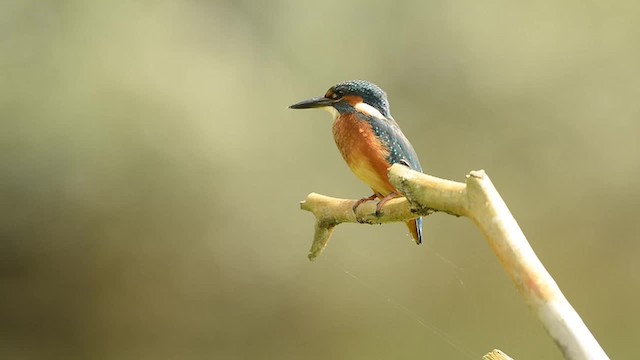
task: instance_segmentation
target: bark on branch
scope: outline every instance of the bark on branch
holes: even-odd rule
[[[352,210],[355,200],[338,199],[312,193],[301,204],[302,209],[312,212],[316,218],[314,240],[309,255],[309,260],[314,260],[324,249],[336,225],[345,222],[376,224],[408,220],[437,211],[470,218],[482,233],[504,269],[526,301],[537,315],[550,335],[567,359],[608,359],[606,354],[562,293],[557,285],[535,254],[511,213],[484,171],[472,171],[467,177],[466,183],[462,183],[441,179],[411,170],[404,166],[396,164],[389,169],[389,180],[406,198],[394,199],[386,204],[380,217],[375,216],[375,201],[367,202],[359,206],[355,215]]]

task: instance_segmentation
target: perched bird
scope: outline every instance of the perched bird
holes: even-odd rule
[[[373,190],[374,195],[359,200],[354,207],[354,211],[362,202],[379,198],[376,209],[379,214],[382,205],[392,198],[401,196],[389,181],[387,173],[389,166],[399,163],[418,171],[422,171],[416,152],[391,115],[386,94],[381,88],[367,81],[359,80],[350,80],[332,86],[324,95],[299,102],[290,106],[291,109],[323,108],[334,117],[333,136],[339,150],[352,172]],[[414,241],[419,245],[422,240],[422,217],[406,222]]]

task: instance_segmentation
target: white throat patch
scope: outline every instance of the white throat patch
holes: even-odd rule
[[[336,120],[339,116],[339,112],[332,106],[325,106],[321,108],[323,109],[331,114],[333,118],[333,120]]]

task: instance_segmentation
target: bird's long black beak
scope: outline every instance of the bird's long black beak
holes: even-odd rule
[[[306,100],[304,100],[295,104],[289,106],[289,108],[294,109],[318,108],[333,105],[336,101],[336,100],[324,97],[316,97]]]

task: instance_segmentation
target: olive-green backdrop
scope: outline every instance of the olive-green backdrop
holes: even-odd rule
[[[297,205],[310,191],[348,198],[364,197],[371,192],[348,171],[332,142],[330,116],[320,111],[291,111],[287,105],[325,92],[332,84],[349,79],[368,79],[388,91],[392,112],[415,147],[428,174],[461,181],[468,171],[482,168],[488,172],[548,270],[612,359],[634,358],[640,337],[640,224],[640,3],[633,1],[390,1],[55,1],[1,1],[0,5],[0,359],[477,359],[496,346],[517,359],[561,359],[561,355],[503,272],[484,240],[468,220],[437,213],[425,220],[425,244],[413,245],[402,223],[383,226],[341,225],[324,253],[314,264],[307,260],[314,218]]]

